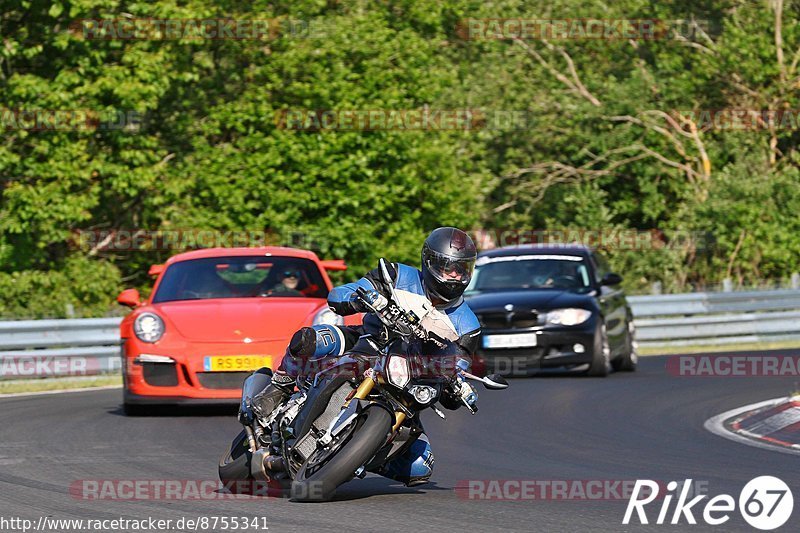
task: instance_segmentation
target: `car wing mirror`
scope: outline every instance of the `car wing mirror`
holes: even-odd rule
[[[148,271],[148,275],[155,277],[155,276],[159,276],[165,269],[165,265],[161,264],[155,264],[150,267]]]
[[[348,267],[343,259],[335,259],[331,260],[325,260],[319,261],[324,269],[330,271],[345,271]]]
[[[141,302],[140,294],[137,289],[126,289],[119,294],[117,298],[117,302],[122,305],[133,308],[138,306]]]
[[[616,273],[610,272],[603,277],[601,281],[601,285],[612,286],[620,284],[623,280],[622,276]]]

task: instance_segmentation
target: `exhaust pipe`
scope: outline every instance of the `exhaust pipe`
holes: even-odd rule
[[[286,470],[284,462],[283,457],[279,456],[271,455],[264,458],[264,466],[266,470],[274,472],[282,472]]]
[[[285,465],[282,457],[274,455],[270,455],[266,449],[262,448],[253,453],[251,460],[251,474],[254,479],[261,481],[271,481],[271,475],[285,471]]]

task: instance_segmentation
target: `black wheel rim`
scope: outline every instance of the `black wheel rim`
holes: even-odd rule
[[[362,419],[360,418],[350,423],[343,433],[336,437],[336,438],[327,449],[316,449],[307,460],[304,470],[304,477],[307,478],[313,475],[324,467],[347,443],[355,432],[355,429],[359,426]]]

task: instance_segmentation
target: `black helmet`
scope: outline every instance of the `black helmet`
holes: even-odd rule
[[[476,248],[472,240],[465,232],[453,227],[442,227],[434,230],[425,240],[422,250],[422,269],[424,284],[429,296],[433,296],[447,303],[451,303],[462,295],[471,279],[477,254]]]

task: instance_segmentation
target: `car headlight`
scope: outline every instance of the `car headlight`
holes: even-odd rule
[[[153,313],[146,312],[141,314],[135,319],[133,328],[136,336],[141,341],[149,343],[154,343],[161,339],[165,330],[164,322],[159,316]]]
[[[409,383],[411,378],[410,373],[410,367],[407,359],[401,356],[393,356],[390,356],[386,367],[386,375],[388,382],[397,387],[402,389]]]
[[[336,313],[331,309],[326,307],[319,310],[315,315],[313,320],[312,325],[320,325],[325,324],[339,326],[344,325],[344,318]]]
[[[570,326],[578,325],[583,323],[589,319],[591,315],[591,311],[579,308],[566,308],[564,309],[558,309],[548,312],[546,316],[546,323],[548,324]]]

